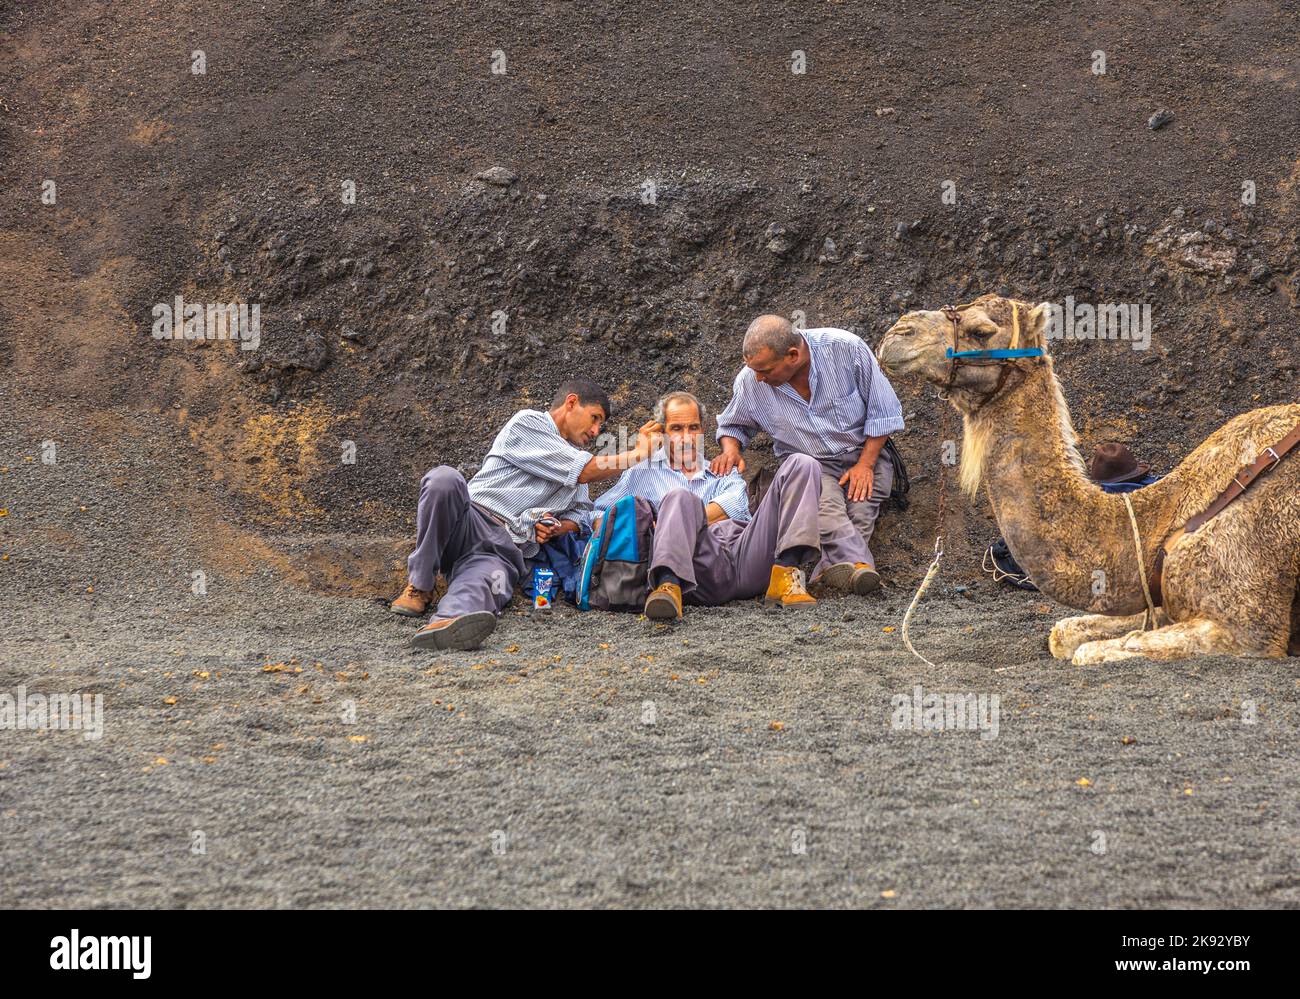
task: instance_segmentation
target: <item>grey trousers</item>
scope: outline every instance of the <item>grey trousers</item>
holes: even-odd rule
[[[431,619],[452,618],[476,611],[498,612],[509,603],[515,586],[524,572],[524,559],[505,528],[494,521],[471,502],[464,477],[454,468],[438,465],[421,478],[417,515],[417,542],[408,559],[409,582],[420,590],[433,590],[439,570],[448,578],[448,589],[440,601]]]
[[[874,567],[875,563],[869,544],[881,507],[891,492],[895,469],[887,453],[883,449],[873,467],[873,484],[870,496],[863,501],[849,502],[843,486],[839,485],[838,479],[855,464],[861,450],[830,459],[820,459],[823,474],[819,512],[822,558],[813,572],[814,579],[833,564],[862,562]]]
[[[650,572],[651,582],[657,580],[657,570],[667,569],[682,580],[683,601],[693,604],[711,606],[766,593],[776,556],[786,555],[799,563],[815,558],[819,550],[818,503],[823,480],[822,469],[816,459],[803,455],[792,455],[781,465],[761,503],[746,525],[728,519],[708,525],[704,502],[684,488],[671,490],[660,504],[654,538]]]

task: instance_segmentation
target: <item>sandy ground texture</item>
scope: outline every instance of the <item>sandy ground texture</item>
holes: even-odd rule
[[[51,466],[4,436],[5,530],[6,613],[0,621],[0,690],[103,694],[103,734],[0,730],[0,906],[1293,906],[1299,904],[1296,663],[1205,659],[1170,665],[1137,660],[1103,668],[1075,668],[1046,657],[1045,631],[1062,610],[1038,597],[945,576],[917,614],[913,636],[938,667],[930,669],[903,650],[897,628],[911,593],[903,585],[871,598],[827,599],[803,615],[766,612],[751,603],[691,612],[681,626],[564,608],[541,620],[513,607],[482,651],[430,655],[405,648],[414,625],[371,599],[309,593],[270,568],[205,574],[206,595],[194,594],[194,521],[170,513],[167,494],[104,489],[106,479],[156,467],[131,444],[77,448]],[[973,731],[897,731],[894,696],[911,698],[918,684],[924,693],[976,693],[1000,699],[995,739]]]

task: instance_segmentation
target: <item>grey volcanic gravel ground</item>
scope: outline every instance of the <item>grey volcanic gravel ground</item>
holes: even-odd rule
[[[404,647],[415,623],[393,617],[376,602],[306,593],[261,570],[238,578],[210,573],[206,598],[190,594],[187,521],[165,513],[165,494],[104,488],[108,476],[130,476],[165,459],[140,442],[67,447],[54,467],[24,460],[44,431],[30,423],[3,436],[5,614],[0,621],[0,690],[103,692],[104,736],[0,730],[0,906],[1294,906],[1298,903],[1297,660],[1257,663],[1215,659],[1078,669],[1047,658],[1043,638],[1061,608],[979,584],[960,595],[946,576],[918,614],[914,637],[940,668],[928,669],[904,651],[895,630],[911,593],[903,585],[880,597],[827,599],[806,615],[770,613],[748,604],[691,612],[681,627],[567,609],[541,621],[511,609],[483,651],[430,656]],[[893,732],[890,699],[920,683],[926,691],[999,694],[1000,734]],[[1256,703],[1256,724],[1244,723],[1242,699]],[[206,853],[191,852],[194,831],[203,832]]]
[[[882,627],[898,618],[904,599],[828,602],[797,619],[742,606],[692,613],[685,627],[667,628],[623,616],[561,614],[540,623],[512,612],[483,651],[427,657],[401,647],[412,627],[366,602],[305,596],[268,586],[143,616],[129,606],[10,604],[2,631],[5,688],[103,691],[106,734],[96,743],[72,733],[0,733],[4,905],[227,906],[539,905],[1256,906],[1298,902],[1295,666],[1209,660],[1169,667],[1139,661],[1105,670],[1064,668],[1035,650],[1044,619],[1026,598],[931,603],[917,630],[944,665],[933,672],[910,659]],[[999,737],[891,732],[890,697],[920,683],[927,689],[998,692],[1003,706]],[[1258,724],[1244,726],[1238,712],[1242,697],[1258,701]],[[266,673],[262,665],[296,657],[304,671]],[[207,855],[191,854],[192,831],[205,833]],[[806,854],[792,851],[796,830],[805,830]],[[342,722],[346,700],[356,701],[356,722]],[[505,832],[504,854],[492,851],[495,830]],[[646,701],[654,704],[655,725],[643,724]]]

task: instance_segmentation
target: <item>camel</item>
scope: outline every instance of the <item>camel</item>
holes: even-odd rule
[[[1293,450],[1230,505],[1194,532],[1178,536],[1165,555],[1154,622],[1149,621],[1140,564],[1153,581],[1158,551],[1167,538],[1211,504],[1239,470],[1300,425],[1300,404],[1271,405],[1239,415],[1217,429],[1164,478],[1130,495],[1132,519],[1122,495],[1105,493],[1088,479],[1062,390],[1046,350],[1050,307],[986,294],[959,310],[915,311],[904,314],[889,330],[878,348],[879,363],[890,376],[918,375],[940,387],[964,419],[960,487],[974,499],[982,482],[1010,551],[1045,595],[1087,614],[1058,621],[1051,630],[1048,647],[1054,656],[1082,666],[1139,657],[1165,661],[1214,654],[1264,659],[1300,654],[1300,448]],[[1043,347],[1044,356],[951,365],[945,353],[952,346],[960,351]],[[1135,519],[1141,543],[1141,563],[1133,529]]]

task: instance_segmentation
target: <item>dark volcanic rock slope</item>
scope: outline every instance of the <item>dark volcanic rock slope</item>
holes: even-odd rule
[[[1295,396],[1300,257],[1296,244],[1300,62],[1294,13],[1285,3],[1101,4],[959,3],[900,15],[883,5],[667,4],[643,13],[621,5],[399,4],[377,8],[314,3],[223,5],[31,4],[3,15],[3,262],[6,284],[0,326],[7,395],[30,410],[34,441],[111,407],[135,434],[131,413],[164,413],[192,455],[171,485],[183,510],[190,489],[214,490],[252,532],[406,531],[417,475],[437,461],[473,467],[502,420],[519,405],[542,405],[563,374],[588,373],[606,382],[620,407],[611,426],[636,427],[662,389],[686,385],[716,408],[726,401],[744,326],[759,311],[802,312],[810,325],[841,325],[874,342],[901,311],[997,292],[1038,300],[1152,304],[1151,349],[1120,342],[1058,343],[1054,350],[1084,444],[1121,438],[1164,469],[1228,415]],[[896,568],[914,567],[930,548],[940,439],[958,434],[931,390],[900,384],[911,427],[900,443],[916,475],[913,511],[887,528]],[[260,304],[261,347],[153,340],[151,308],[174,299]],[[978,514],[966,524],[972,543],[991,530]],[[1164,108],[1174,119],[1155,131],[1147,119]]]

